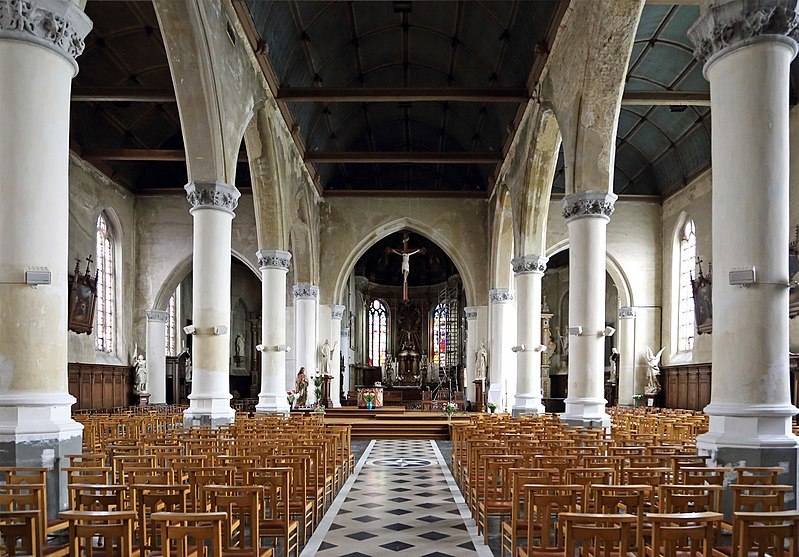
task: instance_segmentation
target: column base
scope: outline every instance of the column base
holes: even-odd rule
[[[545,409],[542,403],[541,396],[537,396],[529,394],[517,394],[515,398],[515,403],[512,409],[512,417],[518,417],[524,414],[545,414]]]
[[[799,439],[792,433],[792,416],[798,412],[793,405],[744,405],[721,403],[711,404],[703,410],[709,417],[709,431],[697,437],[697,448],[708,451],[723,447],[752,449],[769,448],[796,448],[799,444]]]
[[[576,425],[584,425],[601,426],[606,427],[610,425],[610,417],[605,411],[607,401],[603,398],[591,398],[569,397],[564,400],[566,408],[565,413],[561,415],[561,422]]]
[[[82,425],[71,418],[71,407],[77,400],[70,395],[63,393],[49,393],[27,392],[0,395],[0,466],[36,467],[47,468],[47,498],[48,518],[55,518],[59,510],[65,510],[69,507],[66,477],[60,471],[66,464],[65,455],[82,453]]]
[[[286,414],[290,414],[290,407],[285,393],[261,393],[258,395],[259,401],[256,407],[256,412],[279,413]]]
[[[229,424],[235,422],[235,411],[230,405],[231,395],[215,398],[200,396],[193,394],[188,397],[190,401],[190,406],[184,413],[184,425],[189,426],[212,426]]]

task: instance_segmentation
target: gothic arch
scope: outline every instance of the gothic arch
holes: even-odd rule
[[[512,288],[513,280],[511,269],[511,261],[513,257],[515,240],[514,235],[514,221],[513,206],[509,190],[503,185],[497,196],[492,228],[491,261],[490,269],[491,273],[490,288]]]
[[[474,272],[466,263],[466,258],[456,248],[449,238],[433,227],[406,217],[402,217],[382,225],[359,241],[348,254],[338,273],[333,294],[333,303],[341,303],[344,298],[347,280],[358,261],[374,243],[391,234],[404,230],[409,230],[425,236],[440,246],[455,264],[462,278],[468,305],[474,305],[478,299],[475,284]]]

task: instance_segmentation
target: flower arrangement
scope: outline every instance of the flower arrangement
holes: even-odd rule
[[[313,408],[312,412],[324,414],[326,412],[325,407],[320,404],[316,404]]]
[[[446,414],[448,418],[448,419],[452,417],[452,415],[458,411],[458,405],[452,402],[448,402],[444,407],[443,410]]]
[[[371,403],[374,401],[375,395],[372,393],[368,393],[364,394],[364,399],[367,403]]]
[[[293,391],[287,391],[287,400],[290,407],[291,408],[293,408],[294,402],[297,396],[296,392],[292,390]]]
[[[314,387],[314,393],[317,406],[321,406],[323,377],[318,373],[313,377]]]
[[[641,402],[645,395],[641,394],[636,394],[632,396],[634,406],[638,406]]]
[[[496,409],[498,408],[498,404],[495,402],[488,402],[486,406],[487,406],[490,412],[491,413],[495,413]]]

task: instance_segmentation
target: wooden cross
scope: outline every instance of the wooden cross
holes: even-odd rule
[[[90,266],[93,261],[92,255],[90,253],[86,259],[87,263],[87,266],[85,274],[88,276],[90,271]]]
[[[409,302],[408,291],[408,277],[410,269],[410,257],[418,253],[426,254],[426,249],[422,248],[412,249],[408,247],[409,237],[409,232],[403,232],[402,249],[387,248],[389,253],[393,253],[402,257],[401,271],[403,275],[403,283],[402,298],[403,302]]]

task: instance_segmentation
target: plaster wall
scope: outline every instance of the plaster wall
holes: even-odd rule
[[[68,361],[86,363],[129,364],[134,348],[134,343],[138,341],[143,351],[144,327],[138,337],[132,334],[134,298],[134,286],[133,277],[140,271],[136,251],[134,196],[129,192],[100,173],[90,165],[70,152],[69,173],[69,234],[68,267],[70,273],[74,271],[75,258],[80,259],[80,271],[84,272],[86,268],[86,257],[91,254],[93,261],[92,270],[96,269],[96,226],[98,217],[103,211],[115,237],[116,290],[115,333],[114,350],[110,353],[96,352],[94,331],[91,335],[68,332]]]
[[[664,317],[662,330],[664,344],[667,348],[662,357],[662,364],[669,365],[695,363],[707,363],[712,361],[712,336],[705,334],[696,334],[694,348],[691,352],[677,352],[678,281],[677,277],[679,261],[676,259],[674,239],[687,218],[694,219],[697,245],[697,258],[702,260],[702,267],[705,274],[709,272],[712,261],[712,171],[706,171],[678,193],[663,202],[662,245],[663,272],[662,274]]]
[[[328,197],[320,206],[320,242],[321,264],[324,270],[320,275],[320,304],[342,303],[341,297],[346,294],[346,282],[358,257],[376,241],[394,231],[409,228],[426,236],[440,245],[454,261],[464,282],[468,305],[483,305],[487,303],[488,283],[487,200],[475,199],[429,198]]]

